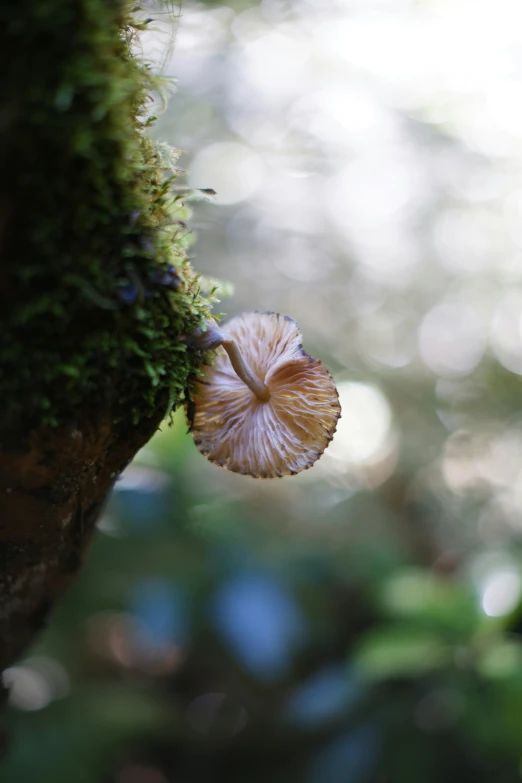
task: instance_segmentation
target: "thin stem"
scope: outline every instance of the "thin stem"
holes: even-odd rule
[[[225,350],[229,357],[233,368],[238,376],[250,389],[259,401],[265,402],[269,400],[270,396],[270,391],[263,381],[259,379],[250,367],[241,352],[239,347],[236,342],[222,331],[219,328],[213,319],[209,319],[206,323],[206,330],[198,329],[190,335],[190,342],[196,347],[203,351],[214,349],[221,345]]]
[[[233,368],[238,376],[251,390],[258,399],[263,402],[269,401],[270,396],[270,392],[265,383],[258,378],[247,363],[236,342],[225,335],[222,344],[230,359]]]

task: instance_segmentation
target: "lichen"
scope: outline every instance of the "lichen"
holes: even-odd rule
[[[3,175],[0,196],[0,420],[54,426],[74,418],[79,409],[111,409],[115,419],[134,424],[164,406],[176,407],[182,400],[202,357],[189,353],[183,338],[208,316],[209,302],[202,295],[187,257],[186,209],[182,192],[171,188],[176,171],[168,171],[169,154],[148,137],[147,114],[150,97],[158,85],[150,67],[132,51],[140,25],[133,18],[133,8],[123,0],[20,0],[15,4],[5,2],[0,10],[4,61],[9,63],[9,72],[3,71],[3,98],[0,113],[0,159]]]

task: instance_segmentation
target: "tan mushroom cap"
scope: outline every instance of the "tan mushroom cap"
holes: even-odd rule
[[[303,350],[298,325],[290,318],[274,313],[255,313],[240,314],[221,329],[223,333],[236,342],[252,371],[268,388],[270,395],[268,401],[261,401],[236,374],[224,349],[220,346],[212,366],[205,367],[204,376],[195,391],[194,404],[193,437],[200,451],[210,460],[232,471],[261,478],[278,477],[297,473],[311,466],[322,454],[333,436],[340,413],[338,394],[332,378],[322,362],[307,355]]]

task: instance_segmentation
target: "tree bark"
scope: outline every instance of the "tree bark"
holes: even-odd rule
[[[92,411],[88,417],[57,429],[39,428],[27,433],[2,431],[3,450],[0,454],[0,493],[2,509],[0,530],[0,670],[12,662],[43,627],[54,604],[73,580],[81,566],[103,504],[117,476],[152,435],[162,418],[163,411],[143,422],[133,430],[115,428],[106,416],[96,417]]]
[[[201,324],[209,309],[199,293],[185,254],[184,205],[170,189],[164,150],[154,145],[145,133],[147,100],[156,85],[149,68],[134,57],[133,46],[139,27],[126,0],[21,0],[0,7],[0,47],[4,60],[0,126],[0,160],[3,176],[0,186],[0,671],[12,662],[41,630],[54,604],[78,572],[104,502],[117,476],[154,432],[167,412],[181,403],[202,357],[187,351],[183,336]]]

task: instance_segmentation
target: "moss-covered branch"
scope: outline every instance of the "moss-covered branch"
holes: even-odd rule
[[[0,9],[1,48],[5,62],[0,118],[0,161],[3,174],[0,190],[0,665],[5,664],[27,642],[56,598],[77,570],[97,514],[115,478],[157,426],[168,410],[182,402],[200,358],[187,352],[182,336],[198,326],[209,312],[185,257],[184,203],[173,192],[169,156],[146,136],[147,107],[156,83],[148,67],[132,54],[138,27],[127,2],[116,0],[21,0]]]

